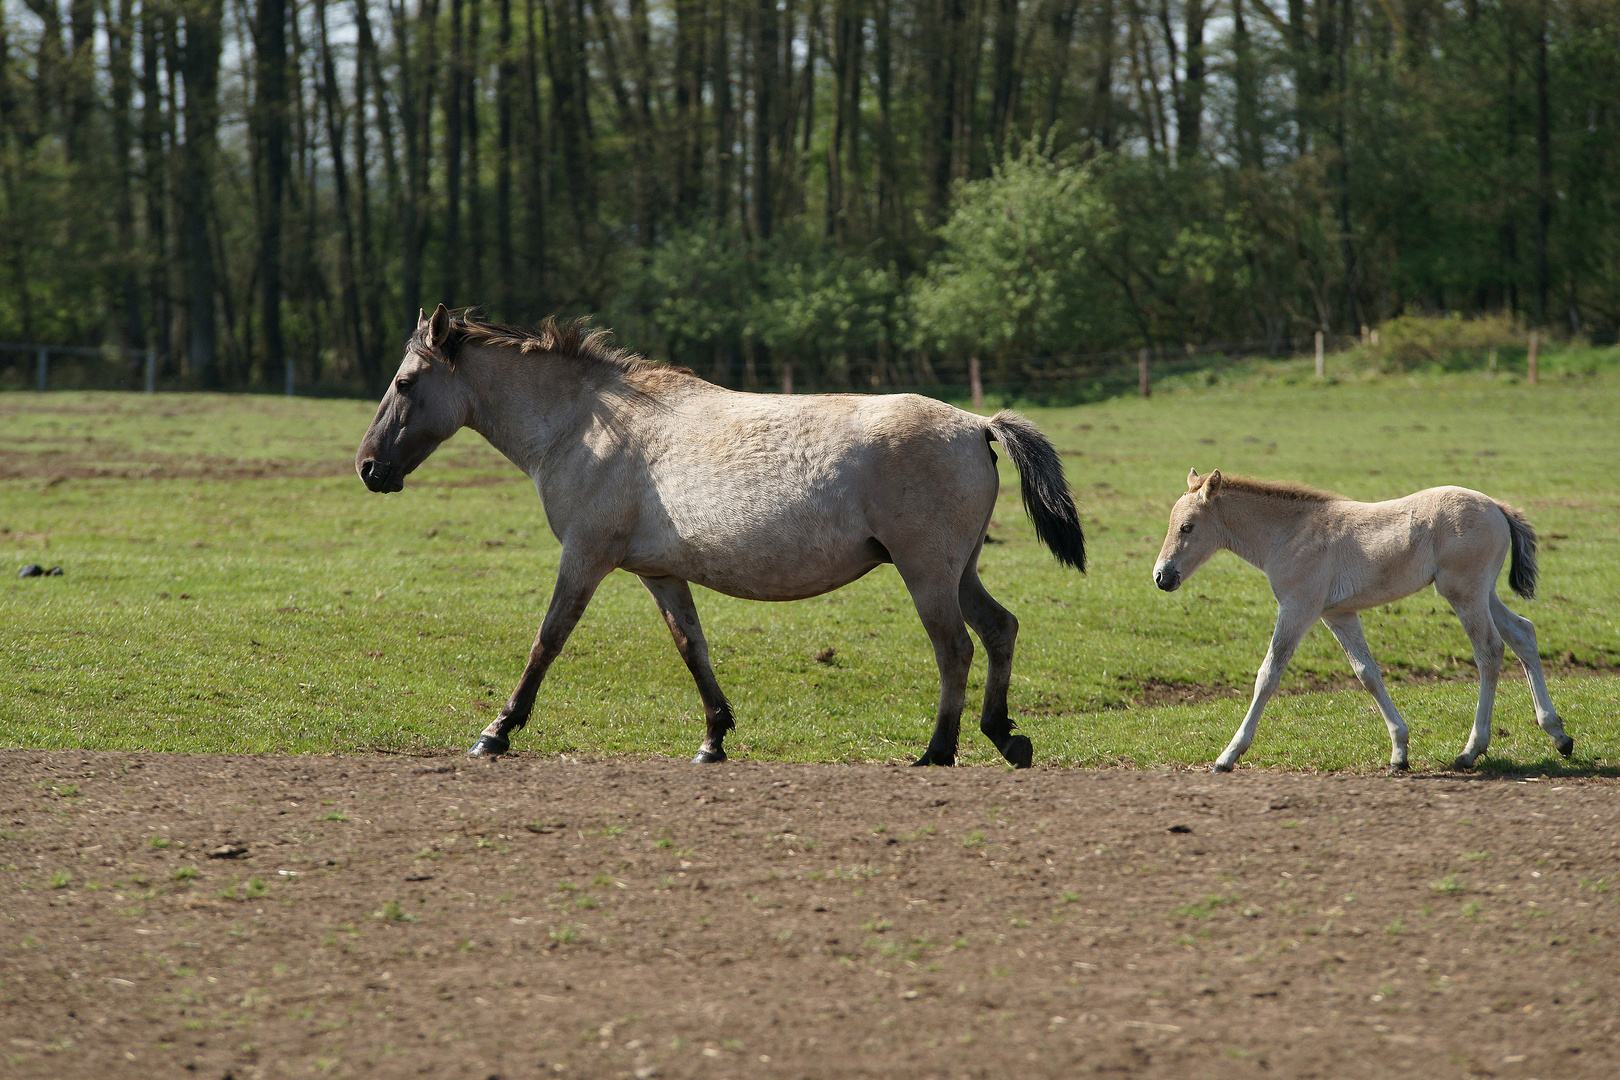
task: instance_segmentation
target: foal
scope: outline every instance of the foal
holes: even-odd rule
[[[1495,582],[1511,548],[1510,587],[1523,598],[1533,598],[1537,575],[1535,533],[1519,512],[1478,492],[1458,487],[1434,487],[1396,500],[1368,504],[1309,488],[1191,470],[1186,492],[1172,509],[1168,533],[1153,573],[1158,588],[1172,592],[1219,549],[1227,549],[1265,572],[1280,608],[1270,647],[1258,673],[1252,702],[1239,729],[1212,768],[1229,772],[1253,740],[1259,717],[1300,641],[1316,619],[1321,618],[1344,649],[1361,684],[1376,699],[1392,739],[1391,775],[1408,770],[1408,728],[1384,688],[1378,667],[1365,643],[1358,612],[1411,594],[1430,584],[1449,602],[1471,640],[1481,685],[1472,732],[1454,767],[1467,770],[1487,751],[1496,686],[1506,641],[1522,662],[1532,691],[1538,723],[1566,758],[1574,750],[1548,695],[1532,623],[1510,612],[1496,595]]]

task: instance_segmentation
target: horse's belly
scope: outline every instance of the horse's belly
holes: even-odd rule
[[[761,551],[742,556],[729,551],[724,558],[706,558],[701,550],[636,560],[624,567],[635,573],[656,576],[674,576],[737,598],[767,601],[795,600],[820,595],[847,585],[888,560],[875,540],[834,551],[785,553]]]

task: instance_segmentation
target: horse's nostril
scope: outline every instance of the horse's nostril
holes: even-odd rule
[[[374,459],[367,459],[361,462],[359,469],[360,476],[364,480],[369,481],[375,471],[375,463]]]

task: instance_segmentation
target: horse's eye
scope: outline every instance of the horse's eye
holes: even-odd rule
[[[1180,527],[1179,531],[1183,534],[1187,534],[1193,531],[1194,527],[1194,523],[1190,522],[1185,522]]]
[[[401,393],[408,393],[413,385],[413,381],[405,378],[396,379],[395,386],[396,390]]]

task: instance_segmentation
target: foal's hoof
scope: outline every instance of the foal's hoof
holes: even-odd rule
[[[1563,757],[1567,758],[1572,755],[1574,747],[1574,741],[1572,737],[1565,736],[1562,740],[1557,743],[1556,747],[1558,751]]]
[[[1229,773],[1233,771],[1234,765],[1225,765],[1219,762],[1211,764],[1210,772],[1215,773]]]
[[[468,756],[474,758],[497,758],[509,752],[509,739],[485,734],[479,738],[468,752]]]
[[[1472,771],[1475,759],[1470,758],[1466,755],[1459,755],[1455,760],[1453,764],[1454,771]]]
[[[918,759],[913,763],[913,767],[930,766],[937,766],[950,767],[955,765],[955,753],[948,755],[938,754],[930,748]]]
[[[1027,737],[1022,735],[1011,735],[1001,749],[1004,757],[1015,769],[1026,769],[1031,767],[1033,759],[1033,749],[1031,740]]]
[[[1403,761],[1390,764],[1388,770],[1388,776],[1393,777],[1398,777],[1410,774],[1410,766],[1408,762]]]
[[[722,748],[710,749],[706,748],[699,751],[691,761],[695,764],[705,764],[727,761],[727,756]]]

